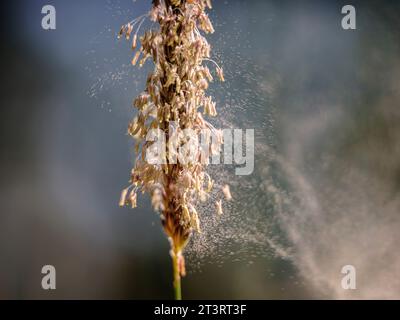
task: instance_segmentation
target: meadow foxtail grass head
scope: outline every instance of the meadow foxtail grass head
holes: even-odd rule
[[[178,139],[174,142],[182,145],[180,131],[190,129],[199,134],[203,130],[208,130],[217,137],[217,144],[223,144],[221,131],[214,128],[203,116],[217,116],[215,101],[204,92],[213,79],[212,72],[224,82],[223,70],[210,57],[210,45],[201,33],[213,33],[214,29],[206,12],[207,8],[211,9],[210,0],[153,0],[150,12],[135,19],[121,28],[118,37],[123,37],[132,42],[133,57],[132,64],[143,65],[147,59],[153,59],[154,69],[148,76],[145,89],[133,102],[139,113],[129,124],[128,134],[134,138],[136,155],[135,164],[130,177],[130,185],[121,193],[120,206],[127,204],[136,207],[137,195],[138,191],[150,193],[153,208],[160,214],[163,228],[171,244],[171,255],[173,263],[175,298],[180,299],[180,278],[186,274],[183,252],[193,231],[201,233],[201,223],[196,207],[200,201],[206,201],[213,186],[213,181],[206,171],[207,162],[201,161],[201,154],[196,155],[195,160],[188,163],[168,161],[173,150],[167,145],[164,164],[153,164],[146,161],[146,152],[153,142],[145,140],[147,135],[151,129],[161,130],[168,139]],[[146,30],[141,36],[140,29],[147,17],[159,26],[155,29]],[[220,199],[216,204],[217,213],[222,213],[222,203]],[[228,186],[223,189],[227,199],[231,197]],[[217,149],[214,143],[210,148],[210,153],[215,153]],[[215,66],[215,72],[210,71],[207,65]],[[171,123],[178,124],[173,133]]]

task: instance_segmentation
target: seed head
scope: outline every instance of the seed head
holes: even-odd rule
[[[153,208],[160,213],[163,227],[171,243],[171,253],[180,259],[180,275],[185,273],[182,252],[193,230],[200,232],[200,218],[196,208],[199,201],[206,201],[214,183],[210,176],[205,172],[206,166],[199,155],[196,160],[188,164],[180,162],[176,163],[167,160],[165,164],[154,165],[147,162],[144,155],[153,142],[145,141],[146,134],[151,129],[158,129],[165,133],[166,137],[178,145],[183,143],[182,138],[171,130],[170,122],[179,123],[179,130],[191,129],[198,134],[203,130],[213,128],[214,133],[219,136],[218,143],[210,147],[210,152],[216,152],[222,142],[222,135],[205,120],[202,113],[206,116],[217,116],[216,105],[211,96],[207,96],[205,92],[213,78],[209,69],[205,64],[210,61],[217,65],[216,74],[224,82],[223,70],[210,58],[210,45],[200,31],[213,34],[214,28],[205,10],[212,7],[209,0],[154,0],[151,11],[143,17],[139,17],[121,28],[118,37],[125,36],[128,40],[133,33],[132,48],[135,52],[131,63],[142,66],[150,57],[154,64],[154,71],[148,76],[145,91],[134,100],[133,105],[138,111],[138,116],[131,121],[128,128],[128,134],[136,139],[136,148],[137,154],[134,167],[131,173],[130,184],[134,187],[128,197],[129,187],[123,190],[120,201],[120,206],[129,203],[135,208],[138,190],[150,193]],[[153,21],[158,23],[158,28],[146,31],[140,38],[140,47],[136,50],[138,32],[147,15]],[[216,207],[217,212],[222,214],[222,202],[218,201]],[[168,149],[165,159],[171,159],[173,151]]]

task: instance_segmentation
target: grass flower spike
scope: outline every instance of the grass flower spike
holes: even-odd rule
[[[185,275],[185,263],[183,252],[193,231],[201,233],[201,220],[196,207],[200,201],[206,201],[213,186],[213,181],[205,170],[207,164],[199,152],[191,162],[174,162],[169,160],[174,156],[172,148],[167,144],[164,164],[153,164],[146,161],[146,152],[154,142],[145,139],[151,129],[161,130],[169,141],[173,140],[176,145],[181,145],[184,139],[180,133],[187,128],[199,134],[203,130],[209,130],[217,139],[217,144],[222,144],[222,133],[205,120],[203,116],[217,116],[215,101],[204,92],[213,78],[212,73],[224,82],[223,70],[210,57],[210,46],[202,34],[215,32],[205,10],[212,7],[209,0],[155,0],[149,13],[136,19],[122,27],[118,36],[132,41],[133,56],[132,63],[142,66],[148,58],[154,61],[154,71],[148,76],[145,90],[134,101],[134,105],[138,110],[138,114],[129,125],[128,132],[135,140],[136,160],[131,173],[130,184],[121,194],[120,206],[128,204],[135,208],[138,191],[150,193],[153,208],[159,212],[163,228],[170,242],[174,276],[175,299],[181,299],[180,278]],[[146,18],[158,24],[158,28],[145,31],[143,35],[139,35],[140,28]],[[216,206],[217,213],[222,213],[221,199]],[[217,149],[215,145],[209,148],[212,154]],[[215,66],[215,70],[210,71],[207,65]],[[230,197],[229,189],[225,188],[225,193]]]

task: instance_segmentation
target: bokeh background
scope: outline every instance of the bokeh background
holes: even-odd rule
[[[400,4],[396,1],[351,1],[357,11],[357,30],[341,29],[342,1],[274,1],[214,0],[214,7],[210,15],[216,30],[209,38],[216,59],[224,67],[227,82],[213,85],[210,91],[216,98],[221,112],[220,126],[256,129],[256,161],[253,176],[230,178],[235,203],[230,205],[221,221],[216,221],[206,207],[203,214],[205,234],[195,239],[188,251],[188,275],[183,282],[184,297],[206,299],[400,298],[399,215],[400,161]],[[70,0],[25,0],[1,2],[1,76],[0,287],[0,299],[129,299],[172,298],[168,244],[146,197],[142,197],[136,210],[118,207],[120,191],[126,186],[133,160],[132,143],[125,134],[128,122],[134,115],[131,101],[143,88],[150,64],[141,69],[131,67],[129,44],[115,40],[119,27],[150,8],[150,0]],[[57,290],[44,292],[41,287],[41,267],[47,264],[55,265],[57,272]],[[57,11],[57,30],[47,32],[41,28],[41,7],[46,4],[53,4]],[[341,288],[341,265],[353,264],[357,271],[357,290],[346,291]],[[219,172],[221,183],[228,176]]]

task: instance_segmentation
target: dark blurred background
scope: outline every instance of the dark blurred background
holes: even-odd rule
[[[221,228],[221,237],[214,237],[205,250],[191,248],[188,260],[189,275],[183,281],[184,298],[266,299],[315,298],[400,298],[399,220],[400,156],[399,134],[400,68],[400,4],[396,1],[351,1],[357,11],[357,30],[343,30],[341,8],[347,1],[265,1],[215,0],[210,15],[217,31],[209,37],[216,60],[223,64],[227,83],[213,85],[211,93],[215,95],[226,125],[256,129],[256,166],[253,177],[242,177],[233,183],[233,194],[243,195],[231,210],[236,229]],[[126,186],[133,157],[131,140],[125,135],[128,122],[134,116],[131,101],[144,87],[145,77],[152,65],[139,69],[130,66],[131,54],[128,43],[116,41],[119,26],[150,9],[150,1],[71,0],[1,1],[1,71],[0,299],[171,298],[171,270],[168,244],[146,197],[142,197],[136,210],[118,207],[119,192]],[[355,264],[359,274],[358,290],[350,294],[340,288],[340,265]],[[47,292],[41,288],[41,267],[47,264],[55,265],[57,272],[57,290]],[[53,32],[41,29],[41,7],[46,4],[54,5],[57,11],[57,28]],[[242,243],[229,253],[215,242],[227,243],[236,236]],[[240,223],[242,213],[251,211],[255,218]],[[244,230],[253,223],[258,225],[257,237],[250,237],[253,229]],[[278,154],[282,159],[271,165],[269,154]],[[283,239],[276,248],[271,239]]]

